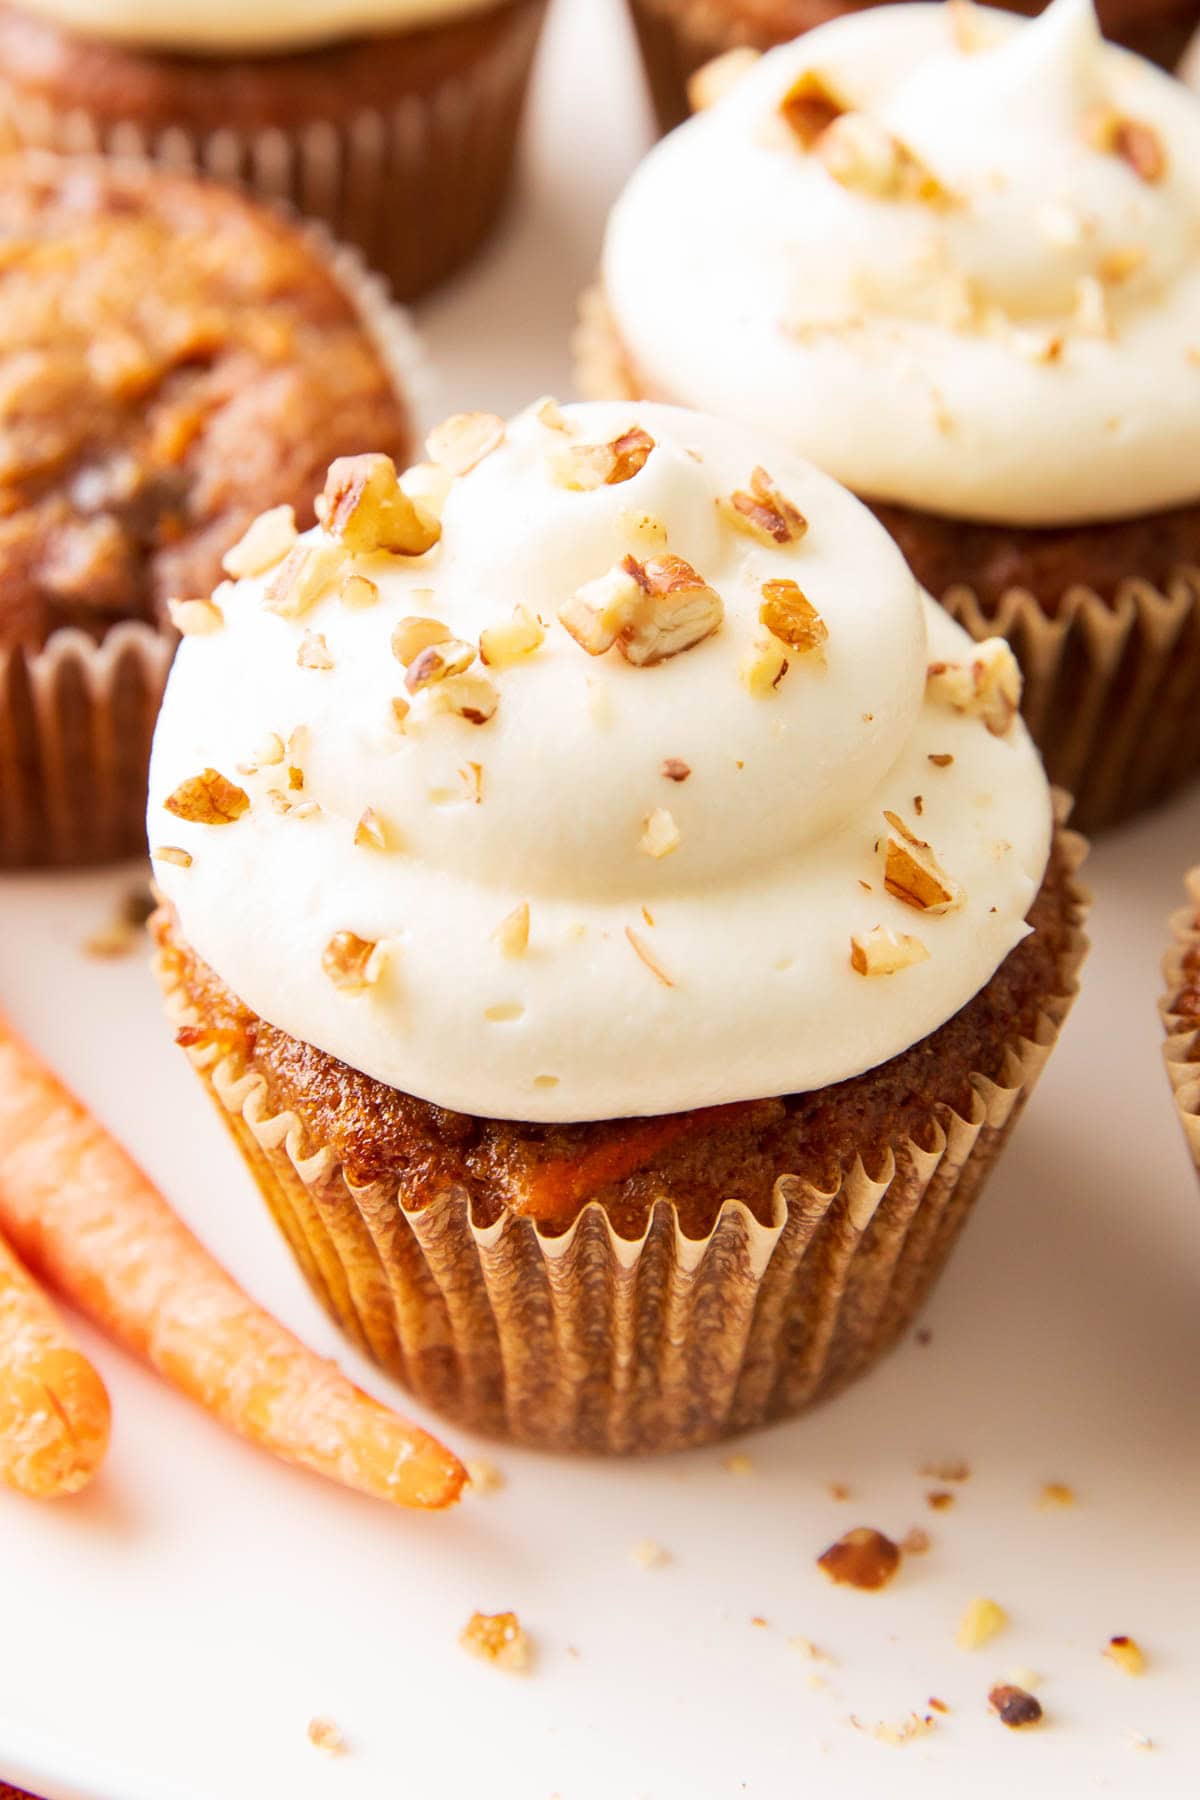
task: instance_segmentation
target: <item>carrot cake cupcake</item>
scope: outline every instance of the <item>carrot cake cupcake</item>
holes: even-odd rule
[[[683,121],[690,111],[689,88],[693,76],[711,60],[726,55],[760,52],[784,43],[845,13],[870,9],[881,0],[630,0],[630,8],[638,35],[660,125],[666,131]],[[1200,0],[1096,0],[1104,35],[1169,69],[1175,66],[1190,36],[1200,22]],[[1029,16],[1041,12],[1046,0],[998,0],[1009,10]],[[953,8],[965,0],[945,0]]]
[[[176,634],[212,627],[221,607],[208,599],[222,574],[221,557],[264,507],[275,507],[279,530],[308,526],[330,456],[378,443],[403,456],[411,439],[400,381],[401,324],[356,261],[328,252],[271,213],[223,188],[141,169],[33,154],[0,160],[0,699],[0,868],[107,860],[144,851],[144,803],[151,732]]]
[[[451,273],[477,248],[498,215],[511,175],[517,129],[546,0],[184,0],[26,0],[0,6],[0,111],[24,142],[42,147],[143,155],[241,184],[326,222],[340,239],[358,245],[403,299],[414,297]]]
[[[154,748],[148,827],[161,894],[159,968],[182,1043],[227,1120],[317,1294],[361,1345],[429,1402],[471,1425],[542,1445],[629,1451],[696,1443],[799,1409],[860,1373],[901,1334],[926,1294],[1068,1010],[1082,949],[1077,841],[1055,829],[1049,787],[1017,710],[1019,674],[1002,640],[980,646],[921,593],[893,543],[858,501],[760,432],[652,404],[560,408],[544,401],[507,426],[487,414],[451,419],[429,441],[434,462],[401,478],[377,455],[333,465],[315,531],[225,596],[219,628],[185,641],[171,678]]]
[[[617,205],[606,236],[602,291],[588,302],[579,353],[586,392],[635,394],[722,410],[774,431],[872,503],[925,586],[980,638],[997,631],[1011,642],[1026,675],[1026,716],[1054,782],[1076,793],[1076,819],[1091,829],[1153,803],[1200,767],[1200,264],[1194,252],[1200,205],[1200,104],[1178,81],[1101,41],[1090,0],[1059,0],[1034,23],[973,7],[967,36],[955,11],[939,4],[884,7],[837,21],[763,58],[724,97],[651,153]]]

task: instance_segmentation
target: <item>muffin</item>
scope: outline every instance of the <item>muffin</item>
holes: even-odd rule
[[[846,13],[868,9],[880,0],[629,0],[659,123],[664,132],[681,123],[690,114],[689,85],[696,72],[713,59],[730,52],[769,50]],[[1169,69],[1174,67],[1200,20],[1199,0],[1096,0],[1104,35]],[[1007,10],[1027,15],[1040,13],[1046,0],[1000,0]],[[949,6],[965,8],[969,0],[947,0]]]
[[[302,7],[209,0],[203,6],[167,1],[26,0],[22,5],[0,5],[0,110],[23,143],[47,148],[137,155],[241,184],[269,199],[285,199],[360,249],[403,299],[413,298],[456,270],[480,244],[497,216],[509,184],[519,119],[546,0],[311,0]]]
[[[177,633],[216,622],[208,597],[221,577],[221,557],[263,509],[276,507],[283,534],[310,523],[329,458],[378,443],[403,456],[411,435],[399,383],[407,347],[401,321],[356,261],[226,189],[141,168],[29,153],[0,160],[0,701],[0,868],[96,862],[143,852],[146,779],[152,728]]]
[[[1167,992],[1160,1006],[1167,1035],[1164,1051],[1167,1069],[1190,1153],[1200,1175],[1200,867],[1189,872],[1186,884],[1189,902],[1171,917],[1172,945],[1163,963]]]
[[[713,106],[652,151],[617,204],[607,232],[601,290],[588,301],[578,355],[585,392],[644,396],[723,411],[775,432],[870,502],[905,552],[920,582],[979,638],[998,632],[1012,644],[1024,671],[1026,717],[1054,782],[1076,794],[1075,820],[1093,830],[1154,803],[1200,766],[1200,266],[1192,250],[1200,197],[1200,104],[1179,82],[1101,41],[1089,0],[1059,0],[1031,24],[980,7],[965,41],[948,6],[883,7],[839,20],[763,58]]]
[[[628,1451],[696,1444],[797,1410],[856,1376],[897,1339],[921,1303],[1057,1035],[1082,953],[1077,841],[1054,826],[1050,790],[1017,710],[1017,667],[1002,641],[979,647],[917,588],[889,537],[853,497],[761,434],[676,409],[626,404],[563,409],[544,401],[513,421],[460,415],[430,438],[433,462],[402,477],[380,456],[333,465],[315,530],[281,564],[236,584],[217,630],[182,645],[155,738],[148,826],[163,904],[155,922],[159,974],[182,1042],[319,1297],[358,1344],[425,1401],[469,1426],[549,1448]]]

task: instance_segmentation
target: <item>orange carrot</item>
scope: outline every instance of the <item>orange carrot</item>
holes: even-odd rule
[[[186,1228],[129,1156],[0,1019],[0,1225],[25,1262],[99,1326],[236,1432],[284,1459],[394,1504],[442,1508],[458,1499],[466,1474],[458,1459],[435,1439],[356,1388],[333,1364],[321,1360],[247,1296]]]
[[[95,1368],[72,1342],[51,1303],[0,1238],[0,1480],[34,1498],[52,1498],[77,1492],[89,1482],[104,1458],[109,1439],[110,1411],[107,1392]]]

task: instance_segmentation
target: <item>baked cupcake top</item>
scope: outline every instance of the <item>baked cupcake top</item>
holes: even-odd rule
[[[220,573],[220,555],[266,503],[289,501],[308,516],[331,457],[370,441],[402,454],[410,435],[388,364],[324,256],[304,234],[229,189],[148,170],[32,154],[0,161],[0,643],[37,647],[59,626],[77,626],[97,637],[122,618],[166,622],[169,600],[208,592]]]
[[[417,29],[455,20],[500,4],[500,0],[251,0],[99,0],[21,0],[21,9],[92,38],[161,50],[216,54],[276,51],[324,43],[348,36]]]
[[[618,204],[608,229],[603,282],[617,331],[646,392],[743,417],[786,436],[800,451],[863,494],[945,514],[1010,524],[1061,524],[1127,516],[1196,499],[1200,485],[1200,104],[1179,82],[1100,38],[1091,0],[1058,0],[1035,22],[963,3],[885,7],[841,18],[764,57],[719,100],[652,151]]]
[[[353,458],[331,469],[319,528],[298,540],[279,516],[260,521],[228,561],[235,576],[195,618],[175,664],[156,736],[148,823],[157,876],[189,945],[261,1017],[392,1086],[459,1111],[539,1122],[658,1113],[819,1087],[883,1062],[955,1014],[1019,940],[1047,860],[1052,818],[1045,776],[1016,712],[1019,677],[1005,644],[977,645],[921,593],[891,540],[853,496],[758,433],[676,409],[627,403],[560,408],[546,401],[508,425],[485,414],[451,420],[429,440],[435,460],[396,480],[385,458]]]

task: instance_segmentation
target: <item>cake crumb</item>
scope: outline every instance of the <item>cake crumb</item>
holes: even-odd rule
[[[1139,1644],[1132,1637],[1122,1634],[1111,1637],[1102,1654],[1116,1667],[1130,1676],[1141,1676],[1145,1671],[1146,1662],[1145,1655]]]
[[[1153,1739],[1145,1733],[1136,1732],[1131,1735],[1130,1741],[1133,1748],[1144,1751],[1150,1751],[1156,1747]]]
[[[1003,1724],[1011,1729],[1017,1729],[1038,1723],[1045,1717],[1040,1702],[1032,1695],[1019,1687],[1009,1684],[1000,1684],[990,1689],[987,1702]]]
[[[343,1755],[346,1749],[345,1739],[342,1732],[335,1722],[325,1717],[315,1717],[309,1721],[307,1729],[308,1740],[312,1746],[328,1756],[335,1757]]]
[[[833,1581],[868,1591],[880,1590],[892,1580],[900,1564],[901,1552],[898,1545],[875,1528],[857,1527],[846,1532],[817,1558],[818,1565]]]
[[[970,1601],[961,1619],[956,1633],[955,1642],[961,1650],[976,1650],[990,1640],[1008,1625],[1008,1615],[995,1601],[985,1597],[976,1597]]]
[[[811,1661],[827,1663],[833,1663],[833,1658],[810,1639],[802,1635],[796,1635],[788,1638],[788,1647]]]
[[[501,1470],[486,1458],[479,1458],[468,1461],[466,1465],[469,1484],[474,1491],[482,1496],[491,1495],[503,1490],[506,1485],[506,1478]]]
[[[830,1481],[827,1485],[827,1490],[831,1498],[838,1502],[847,1502],[852,1496],[852,1490],[846,1483],[839,1481]]]
[[[927,1347],[932,1341],[933,1335],[932,1330],[928,1327],[921,1327],[914,1333],[914,1339],[917,1345],[923,1347]]]
[[[931,1696],[927,1703],[930,1709],[938,1714],[945,1715],[949,1713],[950,1709],[946,1702],[937,1697]]]
[[[631,1556],[636,1565],[643,1569],[654,1570],[666,1567],[672,1560],[670,1552],[654,1540],[647,1538],[641,1540],[632,1547]]]
[[[854,1729],[867,1733],[877,1741],[895,1747],[899,1747],[928,1734],[937,1727],[933,1716],[912,1711],[898,1722],[882,1721],[868,1726],[854,1714],[850,1715],[848,1721]]]
[[[926,1502],[931,1509],[936,1511],[945,1510],[953,1506],[955,1502],[955,1495],[946,1489],[929,1491],[926,1495]]]
[[[725,1457],[722,1465],[727,1472],[735,1476],[743,1478],[751,1476],[754,1472],[754,1465],[752,1459],[743,1452],[736,1452]]]
[[[1054,1480],[1043,1484],[1036,1504],[1042,1509],[1067,1508],[1075,1505],[1077,1500],[1075,1492],[1069,1485]]]
[[[919,1555],[927,1553],[931,1546],[931,1539],[928,1532],[922,1527],[914,1526],[905,1534],[900,1546],[903,1553],[907,1555]]]
[[[530,1666],[532,1651],[530,1640],[513,1611],[490,1615],[474,1612],[460,1635],[459,1644],[470,1653],[507,1671],[524,1673]]]
[[[971,1472],[969,1464],[963,1459],[945,1459],[926,1463],[917,1471],[921,1476],[941,1483],[961,1483],[969,1479]]]
[[[752,1615],[750,1621],[751,1626],[758,1628],[768,1628],[768,1620],[764,1617],[760,1615]]]

